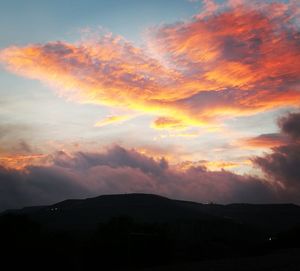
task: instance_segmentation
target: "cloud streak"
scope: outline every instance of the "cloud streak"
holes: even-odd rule
[[[0,59],[8,69],[15,73],[44,82],[54,87],[61,96],[83,103],[90,103],[133,110],[141,113],[158,116],[151,127],[170,129],[182,127],[207,125],[224,117],[247,115],[284,106],[297,106],[300,102],[300,67],[294,63],[300,63],[299,28],[299,5],[296,1],[268,3],[256,2],[252,4],[241,1],[237,5],[234,0],[220,6],[211,1],[207,1],[207,9],[187,21],[152,28],[146,49],[141,49],[119,37],[108,34],[74,43],[60,41],[43,44],[34,44],[23,47],[13,46],[0,51]]]
[[[268,148],[277,147],[286,144],[290,143],[290,139],[284,135],[283,135],[279,133],[272,133],[270,134],[264,134],[254,137],[252,137],[241,140],[238,144],[243,147],[248,148],[255,148],[253,149],[262,148]]]
[[[101,127],[112,124],[119,123],[120,123],[129,119],[131,117],[127,116],[109,116],[95,123],[95,127]]]

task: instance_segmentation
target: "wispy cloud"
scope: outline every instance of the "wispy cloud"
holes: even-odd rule
[[[125,115],[123,116],[109,116],[95,123],[95,127],[101,127],[112,124],[117,123],[119,123],[127,120],[131,117]]]
[[[256,148],[254,149],[261,148],[270,148],[283,145],[289,142],[290,142],[289,138],[279,133],[272,133],[270,134],[263,134],[255,137],[251,137],[240,140],[238,143],[239,146],[247,148]]]
[[[300,102],[300,67],[294,63],[300,63],[299,28],[299,5],[298,1],[263,3],[259,1],[230,1],[221,5],[206,0],[206,9],[188,21],[155,27],[151,29],[146,50],[138,48],[123,39],[109,34],[84,40],[76,43],[61,42],[51,42],[44,44],[32,44],[25,47],[12,46],[0,51],[0,59],[12,72],[47,83],[56,89],[59,95],[83,103],[91,103],[128,109],[157,116],[152,127],[171,129],[188,126],[203,126],[226,117],[246,115],[284,106],[298,106]],[[109,118],[100,125],[112,122],[117,119]]]

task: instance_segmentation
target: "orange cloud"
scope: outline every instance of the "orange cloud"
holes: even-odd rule
[[[0,51],[0,59],[10,71],[34,79],[40,80],[55,87],[61,96],[83,103],[89,103],[124,108],[158,117],[151,126],[160,129],[179,129],[190,126],[205,126],[222,118],[227,117],[246,115],[284,106],[298,106],[300,102],[300,64],[299,30],[299,3],[292,1],[285,3],[269,3],[238,1],[230,1],[226,4],[218,5],[211,1],[206,1],[206,9],[189,21],[153,28],[149,37],[148,50],[143,50],[134,46],[120,37],[114,37],[109,34],[96,39],[91,39],[72,44],[65,42],[52,42],[21,47],[13,46]],[[104,125],[121,119],[111,117],[97,124]]]
[[[279,133],[264,134],[254,137],[247,138],[240,141],[238,144],[243,147],[250,148],[273,148],[282,146],[286,145],[299,144],[300,142],[300,113],[290,113],[278,119],[277,123],[280,129]]]
[[[251,161],[249,160],[245,160],[237,162],[238,161],[229,161],[215,160],[211,161],[202,160],[198,161],[185,161],[181,163],[175,164],[175,168],[180,171],[185,171],[192,168],[202,167],[210,171],[221,170],[221,169],[225,170],[242,167],[246,165],[251,165]]]
[[[263,134],[256,137],[247,138],[240,141],[239,144],[241,146],[247,148],[271,148],[280,146],[285,144],[289,142],[289,139],[286,137],[278,133],[274,133],[272,134]]]
[[[183,130],[187,128],[186,124],[182,121],[183,120],[167,117],[159,117],[152,123],[152,127],[156,129],[166,129]]]
[[[251,162],[247,160],[245,161],[238,162],[234,161],[208,161],[203,164],[207,167],[207,169],[212,171],[217,170],[224,169],[226,170],[235,168],[242,167],[246,165],[250,165],[251,163]]]
[[[95,127],[101,127],[112,124],[120,122],[122,122],[129,119],[129,117],[127,116],[109,116],[107,117],[102,120],[98,121],[95,125]]]
[[[38,154],[33,154],[31,155],[9,155],[0,157],[0,164],[2,167],[15,169],[20,170],[24,169],[25,167],[30,166],[42,164],[44,164],[44,158],[48,157],[46,156],[48,155]]]

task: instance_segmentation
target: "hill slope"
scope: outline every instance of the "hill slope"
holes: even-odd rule
[[[70,229],[92,229],[96,227],[99,222],[106,222],[112,218],[122,216],[129,216],[141,222],[167,222],[179,220],[215,220],[219,219],[233,221],[237,223],[249,225],[267,230],[272,233],[288,229],[295,225],[300,224],[300,207],[292,204],[231,204],[227,205],[209,204],[204,204],[186,201],[174,200],[161,196],[150,194],[136,194],[103,195],[94,198],[80,199],[71,199],[47,206],[29,207],[18,210],[7,211],[4,213],[24,214],[28,215],[35,220],[51,228]]]

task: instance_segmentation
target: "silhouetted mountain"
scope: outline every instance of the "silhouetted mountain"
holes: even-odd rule
[[[275,252],[280,254],[280,249],[300,248],[300,207],[292,204],[231,204],[227,205],[211,204],[202,204],[193,202],[169,199],[161,196],[146,194],[123,194],[121,195],[107,195],[85,199],[71,199],[47,206],[28,207],[17,210],[9,210],[0,214],[0,240],[6,249],[3,258],[16,268],[23,268],[25,263],[32,270],[40,270],[40,266],[47,261],[47,266],[43,266],[43,270],[52,270],[59,266],[68,270],[88,270],[98,268],[105,270],[129,270],[165,264],[179,264],[184,262],[213,260],[226,258],[230,260],[226,268],[231,268],[231,260],[247,256],[255,257],[263,262],[271,258],[262,256]],[[287,257],[283,255],[282,260],[285,264]]]
[[[295,225],[300,224],[300,207],[293,204],[231,204],[227,205],[213,204],[204,204],[186,201],[174,200],[161,196],[150,194],[135,193],[130,194],[104,195],[92,198],[82,199],[73,199],[67,200],[48,206],[27,207],[19,210],[10,210],[3,213],[25,214],[37,221],[51,228],[66,229],[93,229],[97,227],[98,223],[109,221],[112,217],[128,216],[142,222],[167,222],[179,220],[213,220],[220,219],[248,225],[263,229],[273,234],[290,228]]]
[[[165,222],[177,220],[192,219],[214,219],[214,216],[202,212],[200,208],[195,208],[195,206],[188,203],[169,199],[161,196],[149,194],[123,194],[119,195],[105,195],[93,198],[78,200],[79,199],[66,200],[49,206],[24,208],[19,210],[11,210],[10,213],[19,214],[24,214],[28,215],[37,221],[51,228],[62,229],[95,229],[100,222],[108,222],[112,217],[128,216],[142,222]]]
[[[225,205],[210,204],[206,205],[199,205],[200,209],[204,212],[213,215],[217,216],[221,216],[228,219],[232,219],[241,223],[250,225],[261,228],[270,232],[275,233],[288,229],[294,225],[300,224],[300,207],[296,205],[292,204],[233,204]]]

